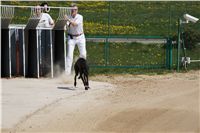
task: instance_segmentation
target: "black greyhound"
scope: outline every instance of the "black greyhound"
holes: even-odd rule
[[[81,78],[85,87],[85,90],[88,90],[89,86],[88,77],[89,66],[87,64],[86,60],[83,58],[79,58],[76,62],[74,66],[75,71],[74,84],[75,88],[77,83],[76,80],[76,78],[78,75],[79,74],[78,80],[79,79]]]

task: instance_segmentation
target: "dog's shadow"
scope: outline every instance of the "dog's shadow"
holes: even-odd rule
[[[75,91],[75,88],[65,87],[56,87],[59,89],[68,90]]]

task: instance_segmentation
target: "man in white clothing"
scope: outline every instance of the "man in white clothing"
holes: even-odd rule
[[[39,5],[36,7],[36,15],[39,19],[40,17],[40,20],[38,26],[38,27],[49,28],[54,26],[54,22],[50,15],[47,13],[42,13],[41,8]]]
[[[73,4],[70,6],[74,9],[71,9],[71,16],[69,16],[65,15],[65,19],[69,22],[67,22],[68,30],[68,49],[66,61],[66,66],[65,70],[67,75],[69,75],[71,74],[71,70],[73,59],[73,55],[75,46],[77,45],[80,53],[79,57],[82,58],[86,59],[86,42],[84,33],[83,28],[83,16],[79,14],[78,13],[78,7],[74,4]]]

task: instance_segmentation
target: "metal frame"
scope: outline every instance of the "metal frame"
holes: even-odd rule
[[[37,29],[36,32],[36,41],[37,39],[36,43],[37,42],[36,46],[37,44],[36,48],[37,46],[37,78],[39,78],[39,45],[38,47],[39,43],[38,36],[39,34]]]
[[[9,32],[9,76],[11,79],[11,72],[12,74],[11,67],[11,37],[10,28],[8,32]]]
[[[188,64],[190,64],[192,62],[200,62],[200,60],[192,60],[188,61],[186,55],[186,50],[184,42],[183,37],[181,39],[181,35],[183,30],[183,24],[186,24],[190,22],[186,20],[187,21],[183,21],[180,17],[178,20],[178,41],[177,45],[178,43],[177,52],[177,71],[180,71],[180,60],[182,64],[184,67],[186,71],[187,69]],[[183,61],[180,57],[180,52],[181,44],[183,45],[184,58]]]
[[[23,33],[22,32],[23,40],[23,76],[25,77],[26,72],[25,69],[25,57],[26,59],[25,54],[25,35],[24,28],[25,30],[25,25],[9,25],[9,61],[10,59],[9,67],[10,73],[9,71],[10,75],[10,79],[12,77],[11,66],[12,59],[11,58],[11,39],[10,30],[13,29],[22,29]]]
[[[90,67],[95,68],[126,68],[124,69],[129,68],[136,68],[149,69],[149,68],[154,69],[162,68],[166,68],[166,66],[164,65],[155,65],[147,66],[135,65],[133,66],[129,65],[131,66],[124,65],[120,66],[108,65],[90,65]]]
[[[86,39],[90,39],[94,38],[99,39],[103,39],[104,45],[104,55],[105,61],[104,65],[90,65],[90,67],[95,68],[150,68],[154,69],[159,68],[164,68],[171,69],[172,67],[172,43],[171,39],[167,37],[157,36],[126,36],[122,36],[121,35],[120,38],[131,39],[163,39],[164,43],[166,43],[166,45],[170,45],[166,47],[166,53],[165,58],[166,56],[166,62],[164,64],[156,65],[131,65],[129,66],[125,65],[117,66],[113,65],[109,65],[109,42],[112,42],[108,40],[114,38],[118,38],[119,36],[90,36],[86,36]]]
[[[178,41],[177,45],[178,43],[177,52],[177,71],[179,71],[180,67],[180,61],[179,63],[180,59],[180,41],[181,27],[181,20],[179,17],[178,22]]]
[[[12,7],[25,8],[35,8],[37,6],[25,6],[11,5],[0,5],[2,7]],[[73,7],[56,7],[48,6],[48,8],[57,9],[73,9]],[[43,8],[45,7],[40,7]]]
[[[25,34],[24,30],[31,29],[35,29],[36,31],[36,40],[37,58],[37,78],[41,77],[40,76],[40,71],[39,58],[40,46],[38,45],[41,45],[41,38],[38,38],[39,34],[39,30],[50,30],[50,42],[51,66],[51,75],[52,79],[54,75],[53,72],[53,43],[52,34],[52,30],[57,30],[59,29],[45,28],[40,28],[35,26],[38,24],[40,18],[36,18],[34,15],[34,13],[36,6],[26,6],[8,5],[0,5],[1,9],[1,10],[3,13],[2,18],[8,18],[11,20],[14,16],[14,9],[17,8],[29,8],[31,9],[31,13],[28,21],[29,23],[29,20],[33,20],[30,22],[30,26],[32,25],[32,27],[27,26],[29,25],[27,24],[23,29],[23,67],[23,71],[24,77],[26,74],[26,66],[25,68],[26,63],[25,50]],[[59,9],[59,14],[57,20],[57,22],[61,21],[65,21],[64,16],[65,14],[70,15],[71,11],[72,8],[73,10],[73,7],[53,7],[49,6],[48,8],[57,9]],[[8,30],[9,46],[9,53],[8,57],[9,63],[8,61],[9,69],[9,77],[13,76],[12,75],[11,60],[11,35],[10,30]],[[65,40],[63,45],[64,47],[64,63],[66,60],[66,52],[67,54],[66,47],[66,42]],[[65,31],[64,33],[64,39],[65,37]],[[64,30],[64,28],[60,30]],[[41,8],[43,8],[42,6]]]
[[[150,36],[146,36],[132,35],[108,35],[110,36],[106,35],[101,35],[103,36],[99,35],[101,36],[97,35],[99,36],[95,35],[87,35],[86,38],[95,38],[102,39],[109,38],[107,39],[112,38],[116,38],[131,39],[165,39],[168,37],[162,36],[156,36],[154,35]]]
[[[23,70],[24,76],[25,78],[26,72],[26,63],[25,50],[25,31],[23,29],[23,53],[24,57],[23,55],[23,61],[24,69]]]
[[[53,78],[53,47],[52,32],[52,28],[45,28],[37,27],[36,30],[36,35],[37,39],[36,37],[37,41],[36,40],[37,44],[37,78],[41,77],[40,76],[40,69],[39,71],[40,67],[41,56],[38,55],[42,55],[38,53],[41,53],[41,34],[39,34],[40,30],[50,30],[50,47],[51,61],[51,78]]]
[[[54,75],[53,74],[53,45],[52,34],[52,30],[50,30],[50,45],[51,59],[51,77],[52,79]]]
[[[8,43],[8,49],[9,47],[8,52],[9,52],[8,55],[9,53],[8,61],[9,59],[8,63],[9,62],[8,66],[9,64],[9,77],[11,78],[12,73],[11,68],[11,35],[9,27],[9,25],[11,21],[14,16],[14,9],[13,7],[9,7],[5,6],[6,7],[1,7],[1,18],[2,22],[4,22],[3,26],[2,24],[1,26],[2,30],[3,28],[8,29],[8,40],[9,38]]]
[[[200,60],[190,60],[190,62],[200,62]]]

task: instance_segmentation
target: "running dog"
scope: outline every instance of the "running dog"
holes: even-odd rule
[[[76,78],[78,75],[79,74],[78,80],[79,79],[81,78],[83,83],[85,87],[85,90],[88,90],[89,86],[88,77],[89,66],[87,64],[86,60],[83,58],[79,58],[76,62],[74,66],[75,71],[74,84],[75,88],[77,84],[76,79]]]

